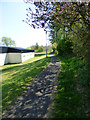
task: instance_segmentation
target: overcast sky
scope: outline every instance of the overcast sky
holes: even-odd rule
[[[27,4],[22,1],[24,0],[0,0],[0,28],[1,28],[0,31],[0,40],[3,36],[5,37],[9,37],[16,42],[16,46],[19,47],[23,47],[25,48],[36,44],[37,41],[39,45],[46,45],[46,36],[44,31],[42,30],[44,29],[34,29],[32,28],[27,24],[21,21],[24,19],[25,20],[27,12],[26,10],[30,5],[30,3]],[[48,45],[50,44],[48,40]],[[33,5],[32,6],[33,8]]]

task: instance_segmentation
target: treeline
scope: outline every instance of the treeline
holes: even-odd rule
[[[51,34],[52,40],[51,38],[52,43],[52,47],[55,54],[58,54],[60,59],[61,59],[62,65],[62,69],[58,80],[59,82],[58,91],[55,102],[56,102],[56,108],[55,106],[56,111],[55,112],[55,116],[58,117],[73,118],[71,117],[80,118],[88,118],[90,115],[90,102],[89,104],[90,96],[90,82],[89,78],[90,64],[90,57],[89,53],[90,49],[90,25],[88,16],[89,14],[89,4],[87,3],[70,3],[68,4],[62,4],[63,9],[61,14],[58,12],[53,15],[55,16],[56,14],[56,18],[54,24],[52,24],[52,29],[54,25],[55,26],[53,30],[52,32],[51,30]],[[58,3],[56,6],[59,7]],[[63,20],[64,23],[62,23]],[[57,25],[58,23],[58,27]]]
[[[62,64],[62,69],[60,74],[58,80],[59,85],[58,86],[55,105],[56,105],[56,109],[52,110],[55,112],[55,116],[56,118],[60,117],[69,118],[85,118],[90,116],[90,104],[89,99],[90,101],[90,82],[89,78],[90,64],[90,54],[89,56],[90,44],[90,19],[89,15],[90,13],[89,7],[90,9],[90,3],[88,2],[79,2],[35,2],[34,4],[36,7],[36,12],[37,13],[33,14],[30,8],[29,11],[34,18],[34,20],[31,25],[34,29],[38,27],[38,28],[41,27],[45,29],[46,31],[47,23],[50,29],[50,35],[51,39],[50,40],[52,44],[52,48],[55,54],[59,56],[61,60]],[[29,21],[30,15],[26,15],[29,16],[27,23]]]
[[[32,49],[36,51],[34,52],[42,52],[46,51],[46,46],[41,45],[41,47],[37,42],[36,45],[33,45],[27,48],[28,49]],[[47,47],[47,51],[50,51],[48,52],[52,51],[52,46],[48,45]]]

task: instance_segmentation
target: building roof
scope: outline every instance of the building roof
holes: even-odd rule
[[[0,53],[21,53],[34,52],[34,50],[27,49],[16,47],[10,47],[4,46],[0,46]]]

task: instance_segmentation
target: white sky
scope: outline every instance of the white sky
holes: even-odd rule
[[[27,16],[26,17],[27,12],[26,9],[30,7],[30,4],[29,3],[27,4],[22,1],[24,0],[0,0],[0,19],[1,17],[0,22],[0,40],[3,37],[9,37],[16,42],[16,46],[19,47],[23,47],[25,48],[36,44],[37,41],[39,45],[46,45],[46,38],[45,31],[42,30],[44,29],[34,29],[32,28],[27,24],[21,21],[24,20],[25,20]],[[48,45],[50,44],[49,40],[48,42],[47,41]]]

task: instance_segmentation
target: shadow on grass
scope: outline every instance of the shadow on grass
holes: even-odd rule
[[[44,58],[33,62],[31,63],[23,64],[25,65],[14,66],[10,68],[11,67],[2,70],[2,76],[3,80],[2,87],[2,101],[3,111],[7,110],[17,98],[20,95],[25,91],[27,86],[31,84],[34,81],[32,81],[35,77],[37,75],[48,65],[51,60],[51,58],[47,57],[49,58]]]
[[[37,54],[39,53],[35,54],[36,57],[39,57],[46,54],[42,53],[44,54]]]
[[[4,115],[3,118],[30,118],[28,119],[33,118],[41,118],[45,117],[48,112],[48,108],[49,109],[52,102],[52,94],[54,89],[54,85],[55,79],[57,74],[60,69],[59,59],[56,59],[53,55],[52,59],[53,59],[52,61],[46,69],[34,79],[35,83],[30,86],[27,86],[30,88],[26,91],[27,92],[23,94],[19,97],[14,106],[11,107],[11,109],[9,109],[8,113],[5,117]],[[46,64],[48,58],[44,58],[44,61],[42,61],[41,65]],[[37,68],[38,67],[34,68],[37,69]]]

